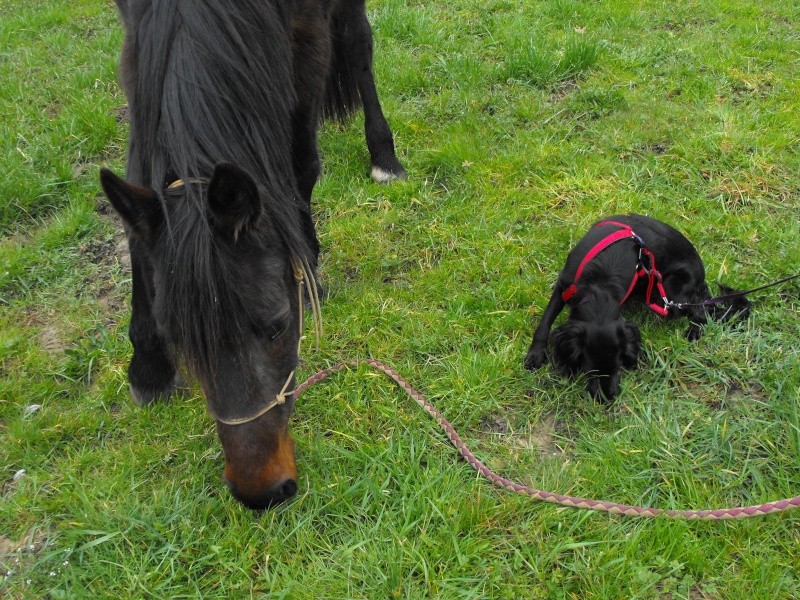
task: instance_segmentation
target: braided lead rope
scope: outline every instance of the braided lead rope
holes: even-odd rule
[[[349,367],[365,364],[389,377],[438,423],[461,456],[468,462],[470,466],[497,486],[506,490],[526,495],[538,500],[572,508],[577,508],[633,517],[664,517],[683,520],[704,520],[709,521],[747,518],[782,512],[795,508],[800,507],[800,496],[753,506],[715,509],[691,510],[674,510],[640,507],[623,504],[562,495],[540,490],[514,482],[495,473],[474,456],[452,426],[428,400],[392,368],[375,359],[344,362],[316,372],[295,389],[295,400],[309,388],[332,375]]]

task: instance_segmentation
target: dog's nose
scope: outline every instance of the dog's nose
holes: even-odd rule
[[[588,390],[591,396],[598,402],[607,403],[611,402],[620,393],[618,376],[613,376],[595,377],[590,377],[588,384]]]
[[[602,396],[603,394],[600,383],[600,379],[595,377],[591,377],[588,382],[588,390],[591,396],[597,401],[602,401]]]

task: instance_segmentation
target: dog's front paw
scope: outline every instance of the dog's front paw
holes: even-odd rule
[[[545,348],[537,346],[536,347],[532,346],[529,350],[524,360],[524,367],[528,370],[532,371],[542,366],[546,361],[546,357]]]
[[[687,331],[685,335],[686,339],[693,342],[698,340],[703,335],[703,331],[701,326],[696,324],[692,324]]]

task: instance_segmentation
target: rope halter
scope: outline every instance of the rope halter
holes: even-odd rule
[[[298,293],[299,329],[299,337],[297,350],[298,362],[300,357],[302,341],[306,338],[303,334],[304,324],[303,290],[307,281],[309,288],[309,299],[311,307],[316,339],[316,349],[319,350],[319,341],[322,335],[322,323],[318,288],[310,266],[305,258],[298,260],[292,257],[291,262]],[[293,369],[289,374],[282,388],[271,401],[251,415],[239,418],[225,419],[211,413],[215,420],[225,425],[234,426],[242,425],[256,420],[277,406],[283,405],[287,399],[295,395],[296,389],[288,390],[295,375],[296,369]]]
[[[297,354],[299,362],[302,341],[306,338],[303,335],[304,323],[303,290],[307,281],[309,289],[308,295],[312,313],[316,341],[314,349],[319,350],[319,342],[322,335],[322,323],[319,290],[311,268],[306,258],[298,259],[293,256],[290,260],[298,292],[299,330],[300,336],[298,342]],[[295,368],[289,374],[282,388],[270,402],[250,416],[239,418],[223,419],[209,411],[216,421],[231,426],[241,425],[254,421],[276,407],[284,404],[288,398],[294,396],[297,391],[288,389],[295,375]],[[186,180],[178,179],[166,186],[167,191],[184,187],[188,184],[207,184],[209,180],[202,178],[191,178]]]

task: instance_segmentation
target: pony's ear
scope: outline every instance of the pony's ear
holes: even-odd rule
[[[153,190],[128,183],[108,169],[103,168],[100,172],[100,182],[103,189],[110,202],[129,228],[135,233],[145,239],[151,239],[153,233],[163,219],[163,211],[157,195]]]
[[[261,211],[262,206],[256,183],[248,173],[236,166],[229,163],[221,162],[216,165],[209,184],[208,195],[208,203],[212,224],[217,230],[235,241],[241,232],[257,218]]]
[[[575,374],[581,371],[582,356],[584,349],[587,334],[586,329],[583,323],[575,321],[568,322],[554,330],[551,335],[551,339],[553,344],[553,359],[556,364],[571,374]]]
[[[618,337],[620,345],[622,365],[627,369],[633,369],[637,366],[641,340],[641,336],[637,326],[631,322],[626,322],[618,328]]]

